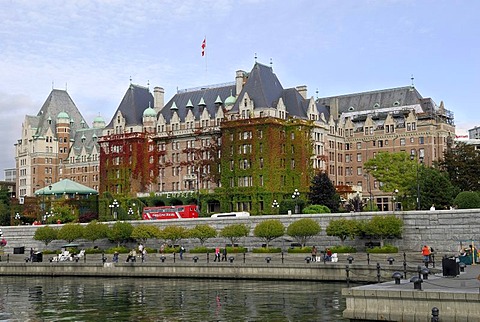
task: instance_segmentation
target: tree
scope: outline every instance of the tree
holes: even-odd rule
[[[41,241],[46,245],[44,246],[48,246],[49,243],[57,239],[58,231],[58,229],[53,228],[50,226],[44,226],[37,228],[34,235],[34,240]]]
[[[182,239],[188,237],[188,233],[187,229],[181,226],[176,225],[173,225],[165,227],[161,233],[161,237],[166,240],[171,242],[172,245],[176,245]]]
[[[7,188],[2,186],[0,189],[0,225],[10,225],[10,199],[9,195],[10,193]]]
[[[461,191],[480,191],[480,172],[480,151],[473,146],[462,142],[463,143],[457,143],[456,146],[445,151],[443,160],[439,163],[440,169],[448,173],[448,176],[452,184]]]
[[[230,241],[232,246],[238,242],[241,237],[246,237],[249,233],[250,229],[244,224],[232,224],[224,227],[220,232],[220,236],[226,238]]]
[[[357,235],[359,227],[356,220],[350,219],[340,218],[342,219],[331,220],[326,228],[326,232],[328,236],[334,236],[340,238],[342,246],[347,238],[353,239]]]
[[[380,246],[383,247],[385,238],[397,238],[402,236],[403,221],[399,218],[398,218],[393,215],[387,215],[385,216],[376,216],[371,219],[365,223],[362,228],[365,234],[372,236],[372,237],[380,239]]]
[[[84,235],[83,237],[87,240],[91,241],[93,245],[94,244],[96,240],[105,238],[108,236],[108,232],[109,228],[106,224],[100,223],[95,220],[88,223],[85,227],[84,231]]]
[[[466,191],[464,191],[459,193],[456,197],[454,201],[454,204],[457,208],[462,209],[467,209],[480,208],[480,197],[478,193],[474,192]]]
[[[304,218],[293,222],[288,226],[287,230],[287,234],[295,239],[299,243],[304,247],[305,247],[307,241],[314,236],[320,233],[321,229],[320,225],[315,220],[308,218]]]
[[[398,189],[398,196],[407,195],[407,192],[412,182],[416,182],[416,171],[418,164],[416,160],[411,160],[410,155],[404,152],[378,152],[375,157],[370,159],[364,163],[364,169],[374,177],[378,181],[382,183],[380,190],[387,192],[393,192]]]
[[[209,225],[205,224],[199,224],[201,225],[197,225],[189,231],[189,236],[192,238],[198,238],[202,246],[204,245],[205,241],[209,239],[209,238],[213,238],[217,236],[217,232],[216,229]]]
[[[312,180],[310,187],[310,190],[308,194],[308,198],[311,204],[320,205],[324,205],[328,207],[332,212],[338,212],[340,202],[340,198],[336,191],[334,186],[328,176],[326,172],[320,171],[322,172],[317,173]]]
[[[58,239],[61,239],[67,241],[67,243],[71,243],[74,241],[83,237],[84,229],[84,227],[79,224],[71,223],[67,223],[60,228],[58,232]]]
[[[433,203],[439,209],[448,209],[448,207],[452,205],[453,200],[458,190],[455,188],[447,177],[446,173],[442,172],[437,169],[429,167],[421,166],[419,169],[418,181],[411,182],[408,194],[414,198],[410,198],[411,203],[411,207],[403,207],[406,208],[415,208],[417,193],[420,195],[420,209],[429,209]]]
[[[141,242],[145,245],[148,239],[153,239],[158,238],[161,236],[161,232],[159,228],[157,226],[151,225],[141,224],[139,225],[134,227],[133,232],[132,230],[131,238],[132,238]]]
[[[271,241],[279,237],[283,236],[285,232],[285,228],[283,224],[280,220],[276,219],[272,219],[263,221],[257,225],[254,230],[254,236],[260,238],[266,242],[266,248],[268,248]]]
[[[120,243],[125,241],[129,239],[131,236],[133,230],[133,226],[130,224],[131,223],[118,221],[108,230],[108,239],[113,242],[117,242],[117,247],[120,247]]]

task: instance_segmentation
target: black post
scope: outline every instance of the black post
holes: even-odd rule
[[[405,258],[403,262],[404,272],[404,279],[407,279],[407,261],[406,263]]]
[[[173,256],[173,261],[175,264],[176,258],[176,254],[174,251]]]
[[[367,252],[367,265],[371,264],[370,263],[370,253]]]
[[[84,259],[84,263],[86,263],[86,253],[85,252],[83,257]]]
[[[207,250],[206,259],[207,263],[209,263],[209,253]]]
[[[381,276],[380,272],[381,266],[380,268],[380,263],[377,262],[376,269],[377,267],[377,280],[379,284],[380,282],[380,278]]]
[[[405,263],[406,261],[406,254],[404,251],[403,255],[403,259]]]
[[[350,268],[349,270],[349,265],[346,265],[346,274],[347,288],[349,288],[349,283],[350,281],[349,276],[349,272]]]
[[[246,261],[246,254],[244,251],[243,256],[243,263],[247,262]]]
[[[432,310],[432,315],[431,322],[438,322],[440,321],[439,316],[439,309],[437,307],[433,307]]]
[[[284,253],[282,250],[281,257],[282,265],[284,262]]]
[[[431,254],[433,268],[435,268],[435,255],[433,254]]]

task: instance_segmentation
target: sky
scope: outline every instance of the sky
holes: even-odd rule
[[[480,115],[476,111],[480,86],[480,24],[478,20],[480,1],[434,0],[294,0],[149,0],[78,0],[0,0],[0,135],[0,170],[15,167],[15,141],[21,137],[21,127],[26,115],[36,115],[53,88],[66,89],[90,127],[96,116],[100,115],[109,122],[130,84],[165,88],[165,103],[180,89],[191,88],[234,81],[236,70],[251,71],[255,61],[272,66],[284,89],[306,84],[309,97],[323,97],[405,86],[413,84],[423,97],[430,97],[439,105],[441,101],[454,113],[457,135],[466,135],[467,130],[480,125]],[[206,56],[201,56],[201,45],[206,37]]]

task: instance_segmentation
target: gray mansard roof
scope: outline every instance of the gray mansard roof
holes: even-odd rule
[[[197,120],[199,119],[203,109],[199,104],[202,99],[209,114],[213,117],[218,112],[218,105],[216,103],[218,96],[223,103],[231,95],[235,96],[235,85],[221,85],[217,87],[200,88],[195,90],[190,90],[180,91],[171,98],[160,112],[168,124],[173,114],[171,108],[174,102],[178,109],[177,113],[181,121],[183,122],[188,112],[187,104],[191,103],[193,105],[192,112]]]
[[[36,116],[27,116],[27,120],[33,128],[38,128],[34,136],[40,137],[44,136],[48,128],[51,128],[52,132],[55,133],[55,128],[57,117],[61,112],[67,113],[70,118],[70,132],[72,137],[78,129],[85,128],[89,128],[83,117],[68,93],[64,90],[53,89]]]
[[[149,106],[154,107],[154,99],[148,88],[142,86],[131,84],[125,94],[117,110],[114,114],[115,116],[119,110],[125,119],[126,123],[126,126],[137,125],[142,125],[143,117],[143,111],[149,107]],[[113,128],[114,119],[112,118],[110,122],[105,128]]]
[[[419,104],[421,103],[423,98],[415,88],[411,86],[365,92],[343,95],[320,98],[316,101],[322,105],[333,107],[335,101],[338,101],[338,112],[340,113],[356,111],[365,111],[379,108],[383,108],[399,106],[407,106]]]

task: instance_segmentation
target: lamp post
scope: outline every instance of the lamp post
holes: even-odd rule
[[[292,197],[295,201],[295,214],[299,213],[298,212],[298,200],[300,193],[298,190],[299,189],[295,189],[292,195]]]
[[[392,211],[395,211],[396,209],[396,197],[398,193],[398,189],[396,189],[393,191],[392,200]]]
[[[276,199],[274,199],[272,205],[273,210],[274,208],[274,213],[277,214],[278,214],[278,212],[279,204]]]
[[[133,215],[134,215],[134,211],[133,211],[132,207],[129,207],[127,214],[128,214],[128,219],[132,219]]]
[[[119,204],[117,200],[115,198],[114,201],[109,206],[111,210],[112,215],[115,221],[116,220],[118,219],[117,217],[117,213],[119,206]]]
[[[420,162],[416,162],[416,174],[417,192],[416,205],[416,209],[419,210],[421,209],[420,196],[419,174],[419,163],[423,164],[423,156],[418,157],[419,161]],[[411,161],[415,159],[415,155],[411,153],[410,157]]]

